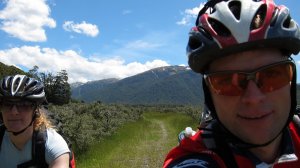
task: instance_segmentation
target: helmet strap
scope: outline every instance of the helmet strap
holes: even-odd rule
[[[13,133],[14,136],[16,136],[22,133],[28,128],[31,126],[32,126],[32,125],[36,118],[37,114],[36,113],[36,109],[34,109],[34,113],[31,121],[29,125],[23,129],[17,132],[10,131],[8,130],[6,131]]]

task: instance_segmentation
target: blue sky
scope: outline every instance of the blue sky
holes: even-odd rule
[[[171,65],[187,65],[187,58],[185,52],[189,30],[194,24],[197,13],[205,0],[166,0],[162,1],[156,0],[147,1],[135,0],[118,1],[114,0],[21,0],[0,0],[0,61],[9,65],[14,65],[26,71],[35,65],[39,66],[40,71],[55,73],[63,69],[68,71],[69,77],[69,82],[83,82],[108,78],[123,78],[137,74],[156,67]],[[276,4],[283,4],[289,7],[292,13],[292,16],[299,24],[300,20],[299,4],[294,0],[276,0]],[[294,57],[298,62],[300,58]]]

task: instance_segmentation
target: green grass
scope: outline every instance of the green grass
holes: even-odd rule
[[[153,112],[149,113],[144,113],[143,118],[135,122],[127,123],[113,135],[103,140],[99,141],[99,143],[94,145],[88,152],[80,156],[76,164],[78,168],[134,168],[149,167],[153,168],[162,167],[163,161],[166,155],[170,149],[178,144],[177,139],[178,133],[188,126],[192,126],[194,130],[197,126],[197,122],[187,115],[176,113],[158,113]]]

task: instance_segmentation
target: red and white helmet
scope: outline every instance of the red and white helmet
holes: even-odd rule
[[[298,24],[292,19],[288,8],[284,6],[278,6],[271,0],[209,0],[199,14],[196,23],[196,27],[192,28],[189,34],[189,39],[187,47],[187,53],[189,60],[189,65],[194,72],[203,73],[207,65],[212,61],[218,58],[231,54],[247,50],[259,48],[278,48],[290,55],[291,54],[297,54],[300,49],[300,32]]]

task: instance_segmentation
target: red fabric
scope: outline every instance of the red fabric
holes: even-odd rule
[[[75,159],[74,153],[72,152],[71,160],[70,160],[69,164],[69,168],[76,168]]]
[[[226,168],[226,167],[223,161],[217,154],[212,151],[207,149],[203,143],[202,140],[201,135],[203,131],[198,131],[195,135],[189,138],[186,138],[181,141],[180,145],[172,149],[167,155],[163,165],[163,168],[165,168],[173,161],[183,157],[190,154],[197,153],[205,153],[211,155],[212,158],[219,164],[220,168]],[[292,122],[289,126],[291,134],[291,136],[293,140],[295,153],[299,160],[295,161],[291,161],[282,163],[278,163],[273,166],[275,168],[300,168],[300,138],[298,132],[297,134],[297,129],[293,123]],[[236,161],[238,165],[238,167],[247,168],[255,168],[255,165],[248,159],[240,155],[234,155]]]
[[[299,131],[300,131],[300,130],[297,130],[297,129],[294,123],[291,123],[289,126],[291,134],[293,141],[293,142],[295,153],[298,158],[298,160],[297,161],[281,163],[273,166],[275,167],[273,168],[299,168],[300,166],[300,137],[297,131]]]
[[[215,159],[216,161],[220,166],[220,168],[226,168],[225,164],[224,163],[219,156],[212,151],[211,151],[207,149],[206,148],[202,142],[201,135],[201,133],[204,131],[198,131],[195,135],[189,138],[186,138],[181,141],[179,146],[176,147],[171,150],[167,156],[164,162],[163,168],[165,168],[173,161],[189,154],[196,153],[205,153],[211,155],[211,157]]]

